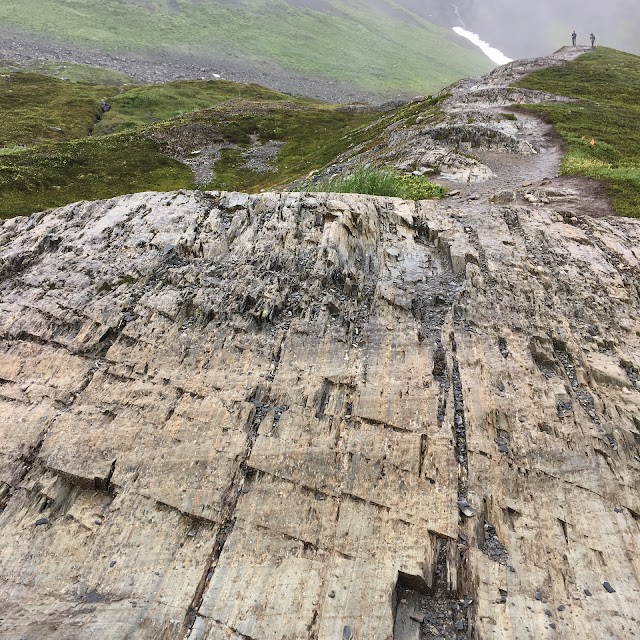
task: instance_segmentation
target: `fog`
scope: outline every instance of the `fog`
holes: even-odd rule
[[[640,54],[640,0],[365,0],[331,0],[330,5],[335,9],[345,6],[363,8],[370,12],[381,12],[408,19],[417,15],[448,29],[460,27],[497,49],[510,58],[521,58],[547,54],[571,43],[571,33],[575,29],[578,35],[578,44],[589,45],[589,33],[595,32],[598,44]],[[288,2],[309,7],[326,9],[327,0],[287,0]]]
[[[450,27],[460,26],[476,34],[511,58],[519,58],[545,54],[571,42],[571,32],[575,29],[578,35],[578,44],[589,45],[589,34],[593,31],[597,38],[596,43],[640,54],[640,0],[421,0],[400,0],[401,4],[423,15],[437,13],[441,21],[443,15],[451,22]],[[460,23],[455,14],[456,6],[464,24]]]

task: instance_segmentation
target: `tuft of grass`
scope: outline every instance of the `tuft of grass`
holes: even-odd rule
[[[599,47],[575,60],[562,66],[533,73],[518,84],[523,87],[545,91],[578,99],[576,103],[530,105],[525,108],[544,113],[554,125],[556,130],[567,142],[567,152],[561,168],[563,174],[581,175],[602,180],[607,183],[614,207],[620,215],[640,217],[640,57],[606,48]]]
[[[501,116],[505,119],[511,121],[515,121],[517,120],[517,116],[515,114],[511,113],[502,113]]]
[[[364,167],[360,167],[350,174],[333,178],[317,185],[314,190],[339,193],[353,193],[394,197],[410,200],[417,200],[437,198],[441,197],[446,193],[446,189],[429,181],[425,178],[411,175],[401,175],[390,171]]]

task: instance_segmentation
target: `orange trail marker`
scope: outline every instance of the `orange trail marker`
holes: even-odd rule
[[[595,145],[596,143],[595,139],[592,139],[590,143],[591,145]]]

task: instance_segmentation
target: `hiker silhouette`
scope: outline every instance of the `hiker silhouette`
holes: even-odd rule
[[[595,44],[596,37],[595,36],[592,32],[590,35],[591,47],[594,48]]]
[[[574,30],[571,36],[572,38],[572,43],[574,47],[576,44],[577,35],[575,31],[576,30]]]

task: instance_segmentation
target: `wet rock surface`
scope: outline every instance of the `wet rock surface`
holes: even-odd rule
[[[492,634],[544,637],[553,628],[564,637],[625,637],[637,624],[638,473],[640,469],[636,375],[640,365],[637,271],[640,224],[634,220],[582,218],[570,223],[554,208],[491,204],[483,217],[449,204],[346,195],[183,193],[133,195],[3,222],[0,228],[0,401],[1,457],[0,574],[2,582],[3,639],[45,633],[50,638],[222,638],[336,638],[348,632],[355,638],[459,638]],[[559,402],[572,409],[560,416]]]
[[[496,181],[460,186],[458,196],[438,202],[336,194],[183,192],[138,194],[0,222],[0,638],[240,640],[321,639],[422,640],[476,638],[628,638],[638,628],[640,416],[640,222],[588,215],[579,183],[566,190],[530,185],[515,171],[503,180],[497,164]],[[521,168],[543,154],[523,154]]]

